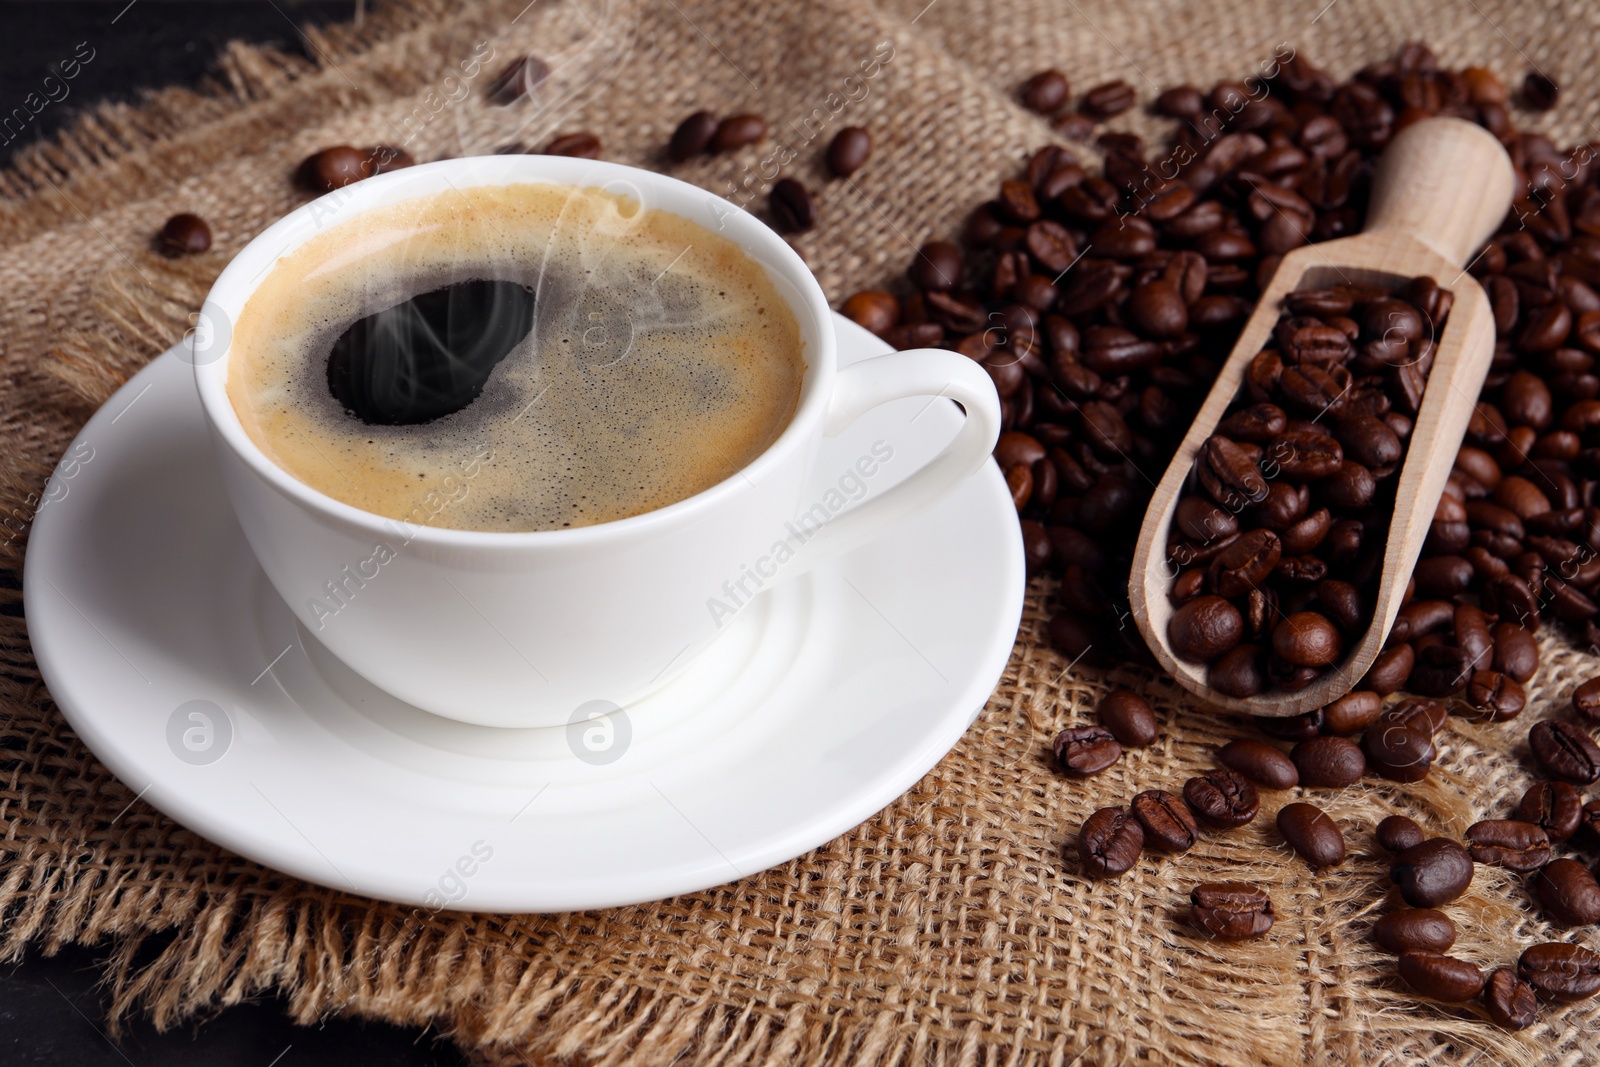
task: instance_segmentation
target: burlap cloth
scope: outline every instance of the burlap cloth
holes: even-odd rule
[[[1374,780],[1317,798],[1345,828],[1353,853],[1342,867],[1314,875],[1277,840],[1272,794],[1256,823],[1172,859],[1148,857],[1116,884],[1087,883],[1060,851],[1089,810],[1192,775],[1241,724],[1207,716],[1148,674],[1072,669],[1040,640],[1047,582],[1034,582],[1018,643],[998,689],[962,743],[912,790],[869,822],[810,854],[753,878],[658,904],[552,917],[417,913],[297,882],[224,852],[138,801],[83,748],[50,702],[27,648],[17,587],[25,537],[0,547],[1,597],[0,954],[76,941],[105,946],[116,1013],[147,1012],[162,1026],[270,990],[282,990],[302,1021],[338,1011],[437,1028],[491,1063],[1073,1063],[1588,1063],[1600,1056],[1600,1001],[1549,1013],[1529,1031],[1509,1036],[1473,1009],[1441,1006],[1407,993],[1366,930],[1393,902],[1369,828],[1386,813],[1407,811],[1441,834],[1504,812],[1527,785],[1526,724],[1556,709],[1595,663],[1549,636],[1524,719],[1500,727],[1451,722],[1432,778],[1404,793]],[[1487,64],[1515,85],[1533,62],[1563,82],[1562,107],[1537,122],[1564,144],[1590,138],[1598,12],[1578,2],[1534,6],[1509,0],[1357,0],[1128,5],[1110,0],[1024,0],[992,8],[959,0],[802,0],[781,4],[513,0],[507,3],[384,7],[357,26],[314,33],[308,62],[234,46],[211,92],[163,91],[141,106],[100,108],[57,145],[30,149],[0,178],[1,512],[24,524],[47,473],[87,414],[139,365],[177,340],[214,274],[252,234],[302,201],[287,179],[294,162],[324,144],[404,141],[419,159],[484,151],[587,127],[602,134],[607,158],[659,167],[665,138],[687,111],[759,109],[800,153],[790,170],[818,189],[822,225],[797,243],[834,300],[900,272],[917,242],[956,231],[967,211],[1053,132],[1013,102],[1016,83],[1047,64],[1068,71],[1078,88],[1121,76],[1148,102],[1159,86],[1248,75],[1286,42],[1341,76],[1425,36],[1449,65]],[[1062,726],[1083,721],[1111,683],[1144,691],[1163,714],[1163,740],[1089,782],[1067,782],[1048,770],[1044,744]],[[1481,867],[1469,897],[1449,907],[1461,926],[1459,954],[1490,967],[1511,962],[1527,942],[1555,937],[1600,942],[1594,930],[1563,933],[1532,916],[1519,878]],[[1269,938],[1236,947],[1199,939],[1181,919],[1188,888],[1219,874],[1268,886],[1282,916]],[[531,49],[557,68],[537,103],[493,108],[445,77],[487,39],[500,59]],[[180,209],[204,214],[218,239],[212,253],[176,264],[149,253],[151,231]],[[872,128],[876,154],[851,183],[823,181],[819,148],[847,122]],[[726,195],[772,151],[769,145],[674,168],[678,175]],[[1114,124],[1158,135],[1158,121],[1133,113]],[[875,77],[845,84],[876,53]]]

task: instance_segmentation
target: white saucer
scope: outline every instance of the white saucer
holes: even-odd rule
[[[218,481],[189,366],[169,351],[136,375],[91,419],[57,471],[31,532],[23,587],[32,648],[54,699],[87,745],[134,792],[184,825],[244,856],[312,882],[407,904],[489,911],[579,910],[647,901],[724,883],[796,857],[860,823],[907,790],[955,744],[989,696],[1007,661],[1021,615],[1025,576],[1018,525],[1003,479],[993,463],[915,525],[764,595],[743,612],[728,634],[663,690],[609,718],[563,729],[501,730],[446,721],[401,703],[357,677],[302,632],[255,564]],[[948,400],[889,403],[824,445],[813,484],[830,485],[880,438],[896,450],[871,492],[880,492],[934,455],[960,422]],[[887,349],[879,339],[837,317],[842,365]]]

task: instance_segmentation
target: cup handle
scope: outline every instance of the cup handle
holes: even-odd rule
[[[853,549],[937,503],[984,466],[993,452],[1000,430],[1000,401],[991,378],[975,361],[946,349],[920,349],[889,353],[854,363],[838,372],[826,419],[824,435],[836,436],[868,410],[893,400],[923,396],[930,398],[929,405],[944,397],[959,402],[965,410],[965,419],[955,438],[932,460],[883,494],[844,511],[819,528],[807,543],[800,571]]]

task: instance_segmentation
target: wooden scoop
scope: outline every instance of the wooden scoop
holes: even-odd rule
[[[1495,232],[1510,205],[1514,178],[1510,159],[1495,137],[1477,125],[1454,118],[1430,118],[1404,128],[1386,150],[1376,170],[1365,231],[1359,235],[1296,249],[1285,256],[1154,494],[1143,523],[1131,573],[1129,593],[1132,614],[1155,658],[1182,686],[1218,708],[1261,716],[1290,716],[1324,706],[1351,690],[1376,659],[1394,622],[1493,355],[1495,332],[1490,306],[1482,289],[1462,268],[1468,256]],[[1282,299],[1290,291],[1352,283],[1397,288],[1411,278],[1427,274],[1454,296],[1398,478],[1396,512],[1387,540],[1376,601],[1368,607],[1372,625],[1343,661],[1297,692],[1268,691],[1245,700],[1223,695],[1206,686],[1206,665],[1177,658],[1168,642],[1168,622],[1175,609],[1168,596],[1176,570],[1167,557],[1168,536],[1177,503],[1199,450],[1236,397],[1249,363],[1266,344],[1283,310]]]

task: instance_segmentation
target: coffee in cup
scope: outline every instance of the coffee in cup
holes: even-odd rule
[[[251,441],[280,467],[315,490],[371,513],[409,523],[481,531],[538,531],[591,525],[649,512],[698,494],[742,470],[777,439],[794,415],[807,365],[797,317],[761,265],[728,239],[678,215],[642,206],[624,193],[545,182],[454,189],[385,206],[339,223],[277,260],[234,322],[227,393]]]

